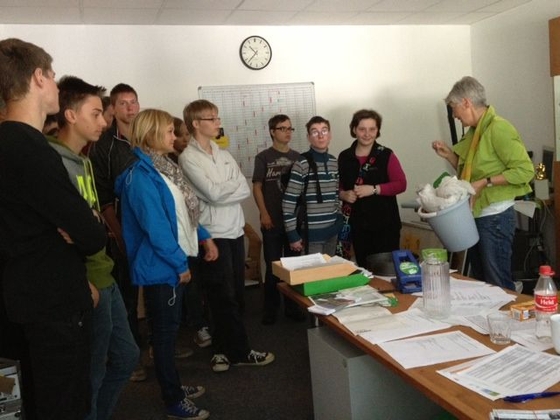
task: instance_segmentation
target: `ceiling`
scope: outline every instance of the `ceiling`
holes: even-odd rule
[[[261,26],[284,25],[470,25],[519,6],[532,0],[0,0],[0,24],[149,25],[257,25]]]

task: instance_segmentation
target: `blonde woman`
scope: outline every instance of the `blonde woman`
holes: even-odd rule
[[[197,197],[187,184],[180,169],[167,155],[173,151],[174,136],[173,117],[164,111],[148,109],[138,113],[132,124],[130,140],[135,154],[138,160],[116,180],[116,190],[121,200],[123,233],[133,284],[144,287],[151,331],[155,370],[169,418],[184,419],[205,419],[209,417],[208,411],[197,408],[190,400],[203,394],[205,390],[200,386],[183,386],[175,366],[174,356],[175,344],[181,316],[181,305],[185,285],[192,279],[189,266],[197,255],[199,240],[205,248],[205,260],[217,259],[217,250],[207,230],[199,224],[199,205]]]

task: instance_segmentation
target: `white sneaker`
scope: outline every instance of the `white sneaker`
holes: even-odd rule
[[[204,327],[199,330],[195,333],[194,341],[198,346],[202,348],[210,346],[212,343],[212,338],[208,330],[208,327]]]

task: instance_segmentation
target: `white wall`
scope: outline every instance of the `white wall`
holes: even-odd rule
[[[499,114],[510,120],[519,131],[528,149],[534,152],[533,163],[539,163],[542,158],[542,145],[555,146],[555,131],[553,93],[553,84],[550,72],[548,20],[560,16],[560,0],[534,0],[534,1],[491,19],[486,20],[472,27],[472,51],[473,73],[486,87],[489,103],[495,105]],[[546,250],[552,266],[556,266],[555,251],[554,222],[550,207],[542,230]]]
[[[197,87],[203,85],[255,84],[264,83],[315,82],[317,113],[331,120],[333,131],[332,153],[336,155],[350,144],[348,125],[353,112],[363,107],[374,108],[384,116],[381,143],[393,148],[401,161],[409,179],[409,188],[400,201],[415,199],[414,187],[418,184],[430,182],[445,169],[445,164],[430,150],[429,143],[436,138],[449,138],[443,98],[457,79],[471,73],[470,31],[469,26],[285,27],[91,26],[48,26],[0,25],[0,38],[19,37],[44,47],[54,58],[53,66],[58,76],[72,74],[83,78],[90,83],[101,84],[109,88],[120,82],[129,83],[138,90],[141,107],[159,107],[180,116],[183,106],[197,97]],[[273,56],[271,64],[263,71],[250,71],[243,66],[238,55],[239,45],[244,38],[254,34],[262,35],[272,44]],[[247,220],[258,228],[256,207],[250,198],[245,205]],[[404,217],[417,218],[412,214]]]
[[[527,4],[473,26],[471,31],[473,73],[486,87],[489,102],[496,106],[498,113],[511,121],[520,132],[529,150],[535,151],[534,162],[540,161],[542,145],[554,146],[553,86],[550,70],[548,20],[560,16],[560,0],[535,0]]]

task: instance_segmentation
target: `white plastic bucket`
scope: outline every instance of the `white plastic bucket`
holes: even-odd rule
[[[427,221],[446,249],[450,252],[458,252],[469,248],[474,245],[479,241],[479,237],[475,222],[469,204],[469,198],[467,197],[451,206],[437,212],[428,213],[424,213],[421,206],[418,211],[419,216]]]

